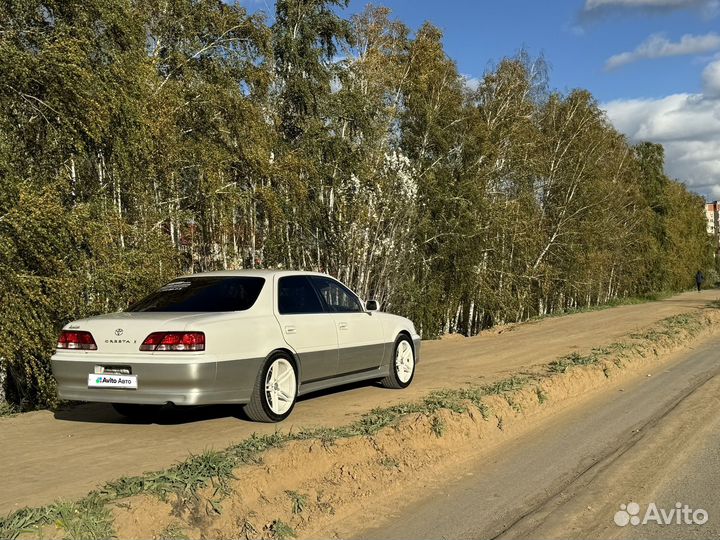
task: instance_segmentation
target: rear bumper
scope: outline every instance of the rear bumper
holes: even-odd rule
[[[78,401],[120,403],[194,405],[225,403],[245,403],[249,401],[260,363],[252,359],[217,362],[180,361],[174,362],[137,362],[126,358],[112,360],[89,356],[80,360],[59,358],[55,355],[51,361],[53,373],[56,379],[60,399]],[[138,386],[137,390],[109,388],[87,388],[88,374],[95,373],[95,365],[117,365],[130,366],[132,374],[137,376]]]

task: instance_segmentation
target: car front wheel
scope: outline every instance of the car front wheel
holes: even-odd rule
[[[288,417],[294,407],[297,396],[297,372],[293,361],[283,353],[278,353],[267,360],[260,371],[249,403],[244,407],[244,411],[251,420],[262,422],[278,422]]]
[[[413,346],[409,338],[405,335],[400,335],[396,341],[392,364],[390,367],[390,374],[380,381],[385,388],[401,389],[409,386],[413,379],[415,370],[415,358]]]

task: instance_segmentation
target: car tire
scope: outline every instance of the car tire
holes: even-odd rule
[[[252,421],[269,423],[282,421],[289,416],[293,409],[297,398],[298,386],[297,368],[292,358],[287,353],[276,353],[269,357],[258,374],[249,403],[244,406],[244,412]]]
[[[149,416],[156,412],[158,407],[150,405],[133,404],[125,403],[112,403],[112,408],[120,415],[132,419],[140,419]]]
[[[389,375],[380,381],[381,385],[386,388],[397,389],[402,389],[408,387],[411,383],[414,377],[415,369],[415,351],[411,340],[407,335],[401,334],[396,340],[391,363]]]

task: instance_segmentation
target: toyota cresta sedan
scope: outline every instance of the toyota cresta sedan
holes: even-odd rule
[[[95,316],[71,322],[62,329],[51,363],[60,399],[93,402],[110,402],[122,416],[141,415],[146,405],[195,405],[229,403],[242,405],[249,419],[264,422],[278,422],[289,416],[299,395],[353,382],[377,380],[386,388],[404,389],[412,382],[420,350],[420,338],[411,320],[379,311],[376,301],[363,302],[346,285],[323,273],[262,270],[205,272],[175,279],[122,312]]]

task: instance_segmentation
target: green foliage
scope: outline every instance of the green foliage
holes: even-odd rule
[[[286,493],[290,499],[292,504],[292,514],[299,514],[303,512],[306,508],[308,503],[308,496],[305,494],[301,494],[295,491],[286,491]]]
[[[112,517],[108,508],[102,499],[98,499],[91,504],[86,500],[81,503],[65,502],[57,503],[53,509],[56,514],[55,524],[66,531],[67,538],[74,539],[102,540],[114,537],[112,522]]]
[[[382,458],[381,458],[379,462],[382,467],[390,469],[395,469],[399,467],[400,466],[400,462],[395,458],[389,457],[390,456],[386,456]]]
[[[7,400],[19,409],[53,405],[57,399],[48,363],[59,328],[72,319],[120,309],[178,273],[245,267],[280,267],[327,271],[388,310],[411,317],[426,338],[450,331],[470,335],[495,324],[616,303],[625,299],[688,288],[698,268],[713,280],[712,248],[698,198],[663,173],[663,147],[647,142],[632,148],[610,125],[592,95],[583,89],[564,94],[549,89],[546,62],[522,52],[489,68],[476,89],[468,88],[444,49],[442,32],[428,22],[414,32],[381,7],[370,7],[346,20],[341,14],[347,0],[278,0],[272,27],[261,13],[250,15],[240,4],[209,1],[24,0],[4,3],[0,15],[0,306],[0,364]],[[383,425],[386,416],[366,420]]]
[[[23,533],[36,535],[40,526],[51,524],[66,532],[66,538],[75,539],[101,540],[114,537],[114,533],[111,513],[106,505],[106,500],[96,494],[92,494],[87,497],[76,502],[60,501],[48,506],[37,508],[26,508],[12,514],[5,519],[0,519],[0,537],[9,540],[13,540]]]
[[[296,536],[294,529],[284,522],[280,520],[274,520],[268,528],[272,538],[276,540],[289,540],[295,538]]]
[[[445,432],[446,428],[445,421],[441,417],[437,416],[433,416],[430,422],[431,430],[436,437],[442,437]]]
[[[13,416],[17,414],[17,411],[13,405],[7,402],[0,402],[0,417]]]

